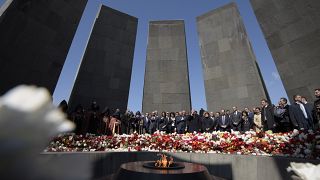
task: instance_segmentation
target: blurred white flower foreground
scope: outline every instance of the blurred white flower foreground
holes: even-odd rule
[[[290,162],[290,167],[288,167],[287,171],[292,171],[299,176],[300,179],[305,180],[320,180],[320,163],[319,165],[315,165],[310,163],[298,163],[292,162],[291,164]]]
[[[32,86],[21,85],[7,92],[4,96],[0,97],[0,157],[1,159],[0,164],[1,170],[0,177],[7,177],[11,179],[17,179],[20,177],[24,177],[24,179],[31,179],[33,171],[36,171],[39,165],[35,161],[36,157],[46,146],[51,138],[59,133],[70,131],[74,129],[74,124],[66,119],[65,115],[60,110],[52,105],[50,93],[44,88],[39,88]]]

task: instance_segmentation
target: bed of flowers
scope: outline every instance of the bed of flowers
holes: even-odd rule
[[[230,133],[226,132],[200,133],[174,134],[166,134],[162,132],[157,132],[151,135],[149,134],[142,134],[140,135],[136,133],[130,135],[96,136],[88,134],[86,136],[70,134],[59,135],[53,139],[45,150],[47,152],[75,152],[98,151],[120,151],[124,152],[135,151],[150,151],[173,152],[186,152],[209,153],[236,154],[255,155],[278,156],[285,156],[305,158],[320,159],[320,131],[314,131],[310,130],[304,132],[296,130],[286,133],[281,133],[263,132],[259,133],[252,131],[242,133],[235,131]]]

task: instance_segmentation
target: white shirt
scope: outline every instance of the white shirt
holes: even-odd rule
[[[303,104],[299,102],[295,102],[300,106],[300,110],[301,109],[303,113],[305,118],[308,119],[308,116],[305,108]]]

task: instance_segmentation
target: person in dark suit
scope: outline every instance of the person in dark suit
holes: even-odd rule
[[[188,120],[187,123],[187,131],[190,133],[197,132],[201,132],[201,118],[197,113],[197,111],[193,110],[191,116],[188,118],[186,119]]]
[[[253,127],[253,121],[249,116],[248,112],[246,111],[244,111],[240,114],[242,114],[241,119],[241,131],[243,132],[250,131]]]
[[[143,118],[143,126],[146,133],[149,133],[149,127],[150,119],[151,117],[149,113],[145,113],[145,116]]]
[[[264,125],[264,131],[272,130],[274,133],[276,130],[276,124],[274,118],[274,109],[272,105],[270,105],[266,99],[262,99],[261,102],[262,107],[261,110],[261,118]]]
[[[292,128],[293,124],[291,122],[289,112],[289,106],[287,103],[287,99],[283,97],[281,98],[280,99],[279,104],[274,110],[275,120],[278,124],[277,131],[282,132],[288,132],[292,130]]]
[[[149,133],[152,134],[157,130],[158,120],[159,122],[157,115],[156,117],[156,112],[152,112],[149,124]]]
[[[176,113],[172,112],[169,114],[168,123],[167,133],[171,133],[175,132],[176,124],[176,119],[175,114]]]
[[[168,117],[166,116],[166,112],[162,112],[161,115],[160,119],[159,117],[158,120],[158,130],[163,131],[167,131]]]
[[[211,115],[207,112],[204,112],[204,116],[202,118],[202,131],[204,132],[211,133],[214,129],[214,122],[210,116]]]
[[[301,96],[301,102],[304,104],[307,109],[307,110],[312,112],[314,109],[314,105],[310,103],[308,103],[307,98],[303,96]]]
[[[80,104],[76,106],[75,110],[72,114],[71,116],[71,120],[75,123],[76,127],[74,132],[76,133],[74,134],[81,135],[79,134],[85,135],[87,129],[86,128],[86,122],[87,124],[86,120],[84,108],[80,105]]]
[[[251,110],[247,107],[244,108],[244,109],[248,114],[248,115],[252,120],[254,116],[254,111],[249,111]]]
[[[236,131],[241,131],[241,112],[238,111],[237,107],[233,107],[233,112],[230,116],[231,120],[231,125],[233,130]]]
[[[229,117],[229,115],[228,117],[225,113],[225,111],[226,110],[222,109],[220,115],[217,119],[217,130],[222,131],[230,131],[231,127],[231,121]]]
[[[177,133],[179,134],[181,134],[185,133],[186,127],[186,119],[187,121],[186,111],[182,111],[180,115],[177,117],[176,118],[176,125]]]
[[[294,125],[294,128],[302,130],[306,130],[314,128],[313,127],[313,117],[311,111],[301,102],[301,98],[302,99],[300,95],[294,95],[293,98],[294,102],[289,108],[290,119]]]
[[[212,119],[213,123],[213,131],[216,131],[217,129],[217,120],[220,115],[220,112],[215,113],[213,112],[208,113],[210,114],[210,118]]]
[[[230,113],[231,115],[230,110],[226,110],[225,113],[225,115],[229,117],[230,119],[231,117]]]
[[[88,129],[89,133],[94,134],[98,134],[100,133],[99,130],[100,125],[101,121],[100,123],[100,118],[99,107],[95,101],[93,101],[91,105],[91,108],[89,112],[88,111],[89,121],[89,127]]]
[[[120,117],[121,116],[120,120],[121,122],[121,134],[129,134],[130,126],[131,119],[133,115],[132,114],[130,110],[128,108],[125,113],[122,116],[120,115],[118,110],[115,111],[112,116],[116,118],[116,119]]]

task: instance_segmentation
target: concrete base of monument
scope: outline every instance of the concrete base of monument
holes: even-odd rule
[[[290,162],[307,162],[315,164],[320,164],[320,160],[315,160],[274,156],[235,155],[217,154],[187,153],[164,153],[167,155],[173,157],[176,162],[194,163],[202,165],[206,167],[209,174],[226,179],[266,180],[273,179],[273,180],[290,179],[293,174],[286,171],[287,167],[290,166]],[[41,161],[47,169],[55,169],[47,172],[42,171],[50,176],[50,172],[56,176],[61,174],[61,179],[74,179],[81,180],[90,179],[105,180],[115,176],[122,164],[130,162],[147,161],[153,161],[157,159],[158,152],[77,152],[73,153],[42,153],[39,158],[39,161]]]

